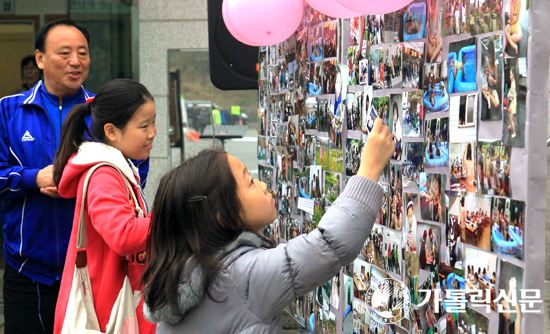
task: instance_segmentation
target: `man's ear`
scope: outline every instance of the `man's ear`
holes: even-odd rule
[[[109,140],[111,142],[113,142],[117,140],[119,129],[111,123],[108,123],[104,125],[104,132],[106,136]]]
[[[44,69],[44,54],[38,49],[36,49],[35,52],[35,57],[37,64],[38,68],[42,70]]]

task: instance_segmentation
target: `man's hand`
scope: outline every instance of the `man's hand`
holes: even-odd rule
[[[53,181],[53,165],[48,165],[37,173],[36,180],[36,185],[40,188],[40,192],[44,194],[53,198],[58,198],[62,197],[58,193],[57,188]]]

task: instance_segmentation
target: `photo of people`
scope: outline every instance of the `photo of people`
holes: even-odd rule
[[[369,84],[372,84],[374,89],[376,90],[384,88],[384,57],[385,53],[383,48],[376,49],[371,49],[370,52],[369,64],[371,69],[369,80]]]
[[[334,202],[336,200],[340,193],[340,173],[325,172],[324,178],[325,180],[325,195],[328,201],[328,206]]]
[[[329,60],[323,62],[322,72],[323,72],[322,90],[323,94],[335,94],[336,70],[336,60]]]
[[[420,173],[424,171],[423,156],[424,148],[424,144],[421,142],[406,142],[403,151],[404,152],[402,166],[403,186],[407,188],[419,188],[419,181]]]
[[[449,93],[457,93],[477,90],[477,63],[476,42],[476,38],[474,37],[468,39],[451,43],[449,44],[448,65]]]
[[[428,40],[427,48],[426,53],[426,62],[431,63],[439,62],[441,60],[441,56],[443,44],[442,35],[442,26],[443,4],[447,2],[440,0],[427,0],[427,20],[426,33]]]
[[[382,251],[382,255],[386,264],[384,271],[398,275],[400,279],[402,272],[402,252],[401,241],[402,237],[400,233],[398,233],[388,230],[383,230],[384,232],[383,241],[386,247]]]
[[[356,175],[360,165],[362,148],[362,141],[359,139],[355,139],[347,138],[346,149],[346,175],[351,176]]]
[[[479,195],[468,193],[460,199],[460,210],[461,227],[465,232],[465,243],[466,243],[491,252],[491,196]]]
[[[259,163],[265,163],[266,157],[266,137],[264,137],[258,136],[257,154],[257,158]]]
[[[390,112],[389,107],[389,97],[387,96],[380,96],[382,97],[377,97],[373,98],[373,102],[372,103],[373,107],[377,112],[378,116],[382,119],[383,124],[389,126],[389,116]]]
[[[493,1],[487,0],[469,0],[469,4],[467,22],[471,34],[476,35],[490,32],[500,30],[502,29],[502,0]]]
[[[365,302],[359,299],[354,299],[353,304],[353,333],[368,333],[370,325],[370,308],[368,308]],[[368,322],[365,320],[368,319]]]
[[[309,185],[309,189],[310,191],[309,196],[312,198],[316,199],[320,199],[323,193],[321,188],[322,182],[322,167],[320,166],[310,166]]]
[[[267,145],[266,150],[266,162],[268,165],[275,166],[277,162],[276,157],[276,137],[267,137],[266,140]]]
[[[370,287],[370,280],[371,264],[359,259],[356,259],[353,264],[353,270],[354,292],[354,296],[364,302],[366,301],[366,294]]]
[[[478,141],[477,150],[477,170],[478,192],[482,194],[494,195],[510,197],[510,158],[511,146],[502,145],[500,141]]]
[[[363,99],[362,107],[361,126],[361,130],[363,134],[363,141],[366,141],[367,135],[373,129],[375,119],[379,117],[376,111],[373,106],[373,90],[372,86],[364,86],[363,95],[362,93]]]
[[[371,46],[377,44],[386,43],[385,35],[384,20],[384,15],[364,15],[364,39],[368,40],[368,45]],[[394,34],[391,35],[391,40],[393,40]]]
[[[323,57],[326,58],[331,58],[336,57],[337,49],[336,44],[337,46],[337,21],[327,23],[323,25],[323,42],[324,40]]]
[[[418,204],[418,194],[414,193],[404,193],[405,202],[405,219],[403,229],[403,239],[402,243],[404,248],[406,252],[410,252],[414,253],[417,249],[417,217],[420,217],[419,213]]]
[[[360,112],[361,92],[348,92],[346,100],[346,122],[348,130],[360,130]],[[359,96],[358,100],[356,100],[356,94],[360,95]]]
[[[411,3],[406,9],[401,11],[402,16],[401,20],[402,26],[403,41],[409,41],[424,38],[426,37],[426,33],[427,21],[426,13],[427,9],[425,0],[416,0]]]
[[[437,324],[438,319],[440,318],[443,312],[443,307],[441,301],[436,299],[436,295],[442,296],[440,300],[443,300],[442,292],[440,288],[439,279],[439,275],[437,270],[432,272],[419,288],[419,291],[426,290],[431,290],[431,292],[428,296],[425,292],[420,292],[419,300],[422,304],[420,307],[420,313],[421,327],[423,331],[429,332],[430,329],[433,330]]]
[[[426,168],[443,167],[448,166],[449,155],[448,126],[449,119],[445,117],[446,118],[440,118],[428,120],[425,121],[426,146],[424,155]]]
[[[465,276],[466,289],[473,290],[471,292],[482,291],[482,295],[480,297],[477,293],[473,302],[469,297],[469,299],[472,303],[479,304],[486,304],[491,310],[496,311],[496,306],[494,302],[496,298],[496,275],[497,257],[493,254],[466,247]]]
[[[463,141],[475,141],[477,137],[477,93],[473,94],[457,96],[452,96],[450,102],[450,130],[453,135],[451,139],[453,142],[458,140]]]
[[[402,140],[403,129],[402,122],[402,94],[391,94],[389,103],[390,107],[389,115],[389,123],[390,131],[392,134],[395,147],[392,158],[394,160],[401,160],[402,156],[403,147]]]
[[[269,90],[274,93],[278,93],[279,91],[279,86],[278,82],[279,78],[279,70],[278,65],[274,65],[272,66],[268,66],[268,76]]]
[[[266,183],[268,191],[269,190],[274,190],[274,186],[273,188],[274,183],[273,176],[274,176],[272,167],[266,166],[258,165],[258,177],[260,181]]]
[[[523,320],[520,308],[520,303],[517,301],[521,300],[521,296],[520,292],[523,286],[523,269],[513,264],[503,260],[500,260],[500,272],[498,282],[500,294],[503,290],[506,295],[506,298],[498,298],[500,299],[497,303],[497,311],[499,314],[499,333],[504,334],[521,334],[521,325]],[[509,300],[516,301],[515,304],[508,301]]]
[[[442,296],[446,296],[450,293],[449,290],[465,290],[464,270],[455,268],[451,266],[447,266],[445,262],[441,262],[439,266],[439,279]],[[461,303],[464,307],[467,303],[462,304],[460,301],[454,302],[449,302],[443,301],[443,308],[446,312],[455,314],[460,308]]]
[[[384,14],[384,33],[386,42],[389,43],[393,42],[395,43],[399,42],[403,42],[403,12],[405,12],[405,8],[404,8],[388,13]]]
[[[424,70],[424,77],[423,82],[424,96],[423,100],[424,110],[423,108],[425,114],[432,112],[437,112],[449,110],[449,95],[447,87],[447,76],[446,65],[447,61],[443,61],[445,62],[425,65]]]
[[[524,233],[523,235],[525,202],[514,200],[507,198],[502,198],[492,197],[491,226],[491,251],[497,253],[514,257],[520,260],[523,260],[523,247]]]
[[[305,101],[306,117],[306,129],[310,129],[313,130],[317,129],[318,117],[318,108],[319,106],[316,98],[314,97],[310,97]]]
[[[410,299],[411,304],[418,304],[418,289],[419,267],[419,258],[417,252],[404,251],[405,263],[405,284],[409,291]]]
[[[395,164],[391,164],[391,173],[390,177],[391,197],[390,203],[391,209],[391,213],[390,215],[391,219],[389,227],[396,230],[401,230],[403,221],[403,206],[402,193],[403,187],[401,169],[401,165]]]
[[[424,220],[429,220],[445,224],[446,208],[445,192],[444,192],[446,181],[446,175],[444,174],[420,173],[420,198],[421,218]]]
[[[363,17],[362,16],[358,16],[349,19],[350,29],[349,46],[358,46],[360,41],[362,30],[361,24],[363,19]]]
[[[417,247],[416,252],[419,256],[419,265],[420,269],[432,272],[435,271],[440,261],[440,250],[441,240],[440,227],[436,225],[422,223],[418,223],[417,228],[417,237],[416,241]]]
[[[445,264],[448,266],[459,269],[463,269],[463,243],[465,239],[465,231],[461,227],[460,211],[461,207],[461,203],[458,196],[451,196],[450,201],[446,232],[447,232],[447,245],[445,257]]]
[[[421,82],[422,78],[423,61],[424,49],[424,42],[407,42],[403,44],[402,80],[403,78],[402,87],[405,88],[413,88],[418,89],[422,88]]]
[[[369,69],[369,61],[366,57],[358,61],[359,74],[359,78],[358,83],[362,85],[365,85],[369,83],[369,75],[368,77]]]
[[[529,32],[528,28],[529,16],[529,1],[525,0],[504,0],[503,9],[504,7],[505,37],[505,52],[507,56],[514,57],[526,57],[527,53]]]
[[[502,119],[502,94],[503,82],[502,77],[504,65],[502,43],[502,38],[500,34],[498,34],[481,39],[481,48],[482,54],[481,61],[481,95],[482,99],[481,108],[481,120],[498,120]]]
[[[467,16],[468,14],[467,7],[469,4],[469,0],[448,0],[443,3],[444,27],[445,36],[458,35],[469,31],[469,27],[467,24]]]
[[[382,52],[385,52],[384,61],[384,78],[383,76],[384,83],[383,87],[386,89],[393,88],[402,88],[402,52],[403,48],[401,44],[392,44],[389,46],[384,48]]]
[[[278,75],[279,91],[285,91],[289,89],[288,70],[288,63],[284,60],[279,60],[278,65],[279,73]]]
[[[310,82],[308,83],[309,89],[308,91],[310,96],[322,94],[322,63],[320,62],[319,62],[311,64],[309,62],[311,71],[309,78],[310,78]]]
[[[415,138],[422,137],[423,124],[422,115],[423,102],[422,99],[423,95],[423,91],[417,90],[403,93],[402,102],[403,100],[403,111],[402,115],[403,123],[403,137],[413,137]]]
[[[359,59],[359,54],[360,50],[358,46],[349,46],[347,54],[348,76],[348,81],[349,85],[358,85],[360,80]]]
[[[464,143],[451,143],[449,152],[450,184],[450,191],[452,195],[457,195],[465,191],[475,193],[477,193],[476,168],[476,158],[475,154],[476,150],[476,142],[466,142]]]
[[[342,173],[342,175],[345,171],[345,166],[342,147],[338,147],[336,144],[329,140],[329,156],[328,169],[326,170],[333,172]]]
[[[328,132],[329,128],[330,116],[333,112],[332,110],[334,106],[331,99],[321,99],[317,98],[318,103],[317,130],[320,132]]]
[[[316,137],[316,142],[315,165],[320,166],[322,166],[323,169],[328,170],[329,168],[329,139],[325,137]]]
[[[318,26],[314,28],[310,28],[308,35],[308,52],[311,62],[319,61],[323,59],[323,26]]]
[[[384,191],[384,192],[382,200],[382,205],[379,212],[378,219],[378,223],[381,225],[385,226],[389,226],[390,218],[390,196],[391,198],[390,190],[390,186],[387,184],[380,184]]]
[[[525,77],[526,79],[527,69],[526,58],[507,58],[504,62],[504,94],[503,113],[505,122],[503,122],[503,144],[518,147],[524,147],[525,135],[526,99],[525,91],[527,91]]]

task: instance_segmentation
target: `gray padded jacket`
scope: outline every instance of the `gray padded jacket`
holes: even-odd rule
[[[157,333],[238,333],[242,334],[261,333],[282,333],[280,316],[284,309],[298,296],[305,295],[337,274],[341,267],[353,261],[370,233],[381,204],[383,190],[376,182],[364,177],[354,176],[349,181],[344,191],[326,212],[317,229],[306,235],[302,235],[274,248],[269,248],[265,241],[253,233],[245,232],[234,242],[225,249],[223,261],[226,268],[212,286],[211,291],[215,299],[224,301],[219,303],[210,300],[204,293],[200,266],[193,271],[190,278],[183,280],[179,288],[180,310],[184,317],[175,316],[167,305],[153,313],[144,305],[145,317],[157,324]]]

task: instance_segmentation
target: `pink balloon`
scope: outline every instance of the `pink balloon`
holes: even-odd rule
[[[226,7],[227,20],[224,16],[224,21],[231,21],[232,29],[242,38],[241,42],[254,46],[273,45],[281,42],[285,40],[295,32],[303,17],[303,0],[224,0]]]
[[[222,4],[222,16],[225,24],[228,30],[234,38],[240,41],[240,42],[245,44],[250,45],[250,42],[249,42],[245,39],[235,30],[231,21],[227,13],[227,2],[228,1],[224,0]]]
[[[363,14],[375,15],[379,15],[394,12],[409,5],[413,0],[335,0],[339,3],[344,7],[350,10],[362,13]]]
[[[335,0],[306,0],[307,3],[316,10],[333,18],[349,18],[361,16],[362,14],[349,9],[343,6]]]

